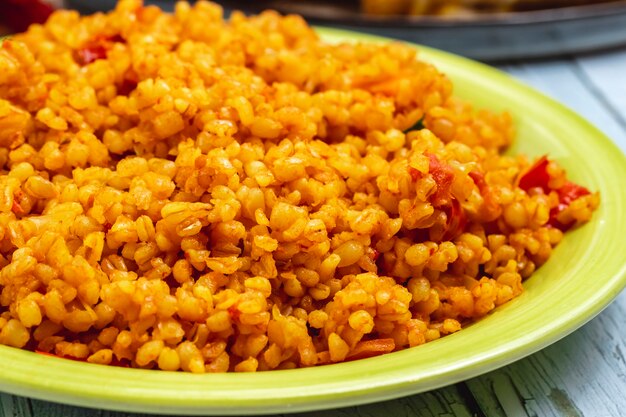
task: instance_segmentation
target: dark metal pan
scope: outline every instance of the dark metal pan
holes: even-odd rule
[[[626,1],[622,0],[541,10],[535,10],[456,17],[418,16],[375,16],[362,13],[356,1],[306,0],[274,0],[262,1],[240,0],[219,1],[228,10],[239,9],[249,13],[256,13],[266,9],[274,9],[284,13],[295,13],[301,15],[314,24],[372,33],[431,46],[483,61],[495,61],[565,55],[626,46]],[[69,4],[85,11],[101,10],[114,6],[115,0],[71,0]],[[151,2],[167,9],[172,7],[173,1],[162,0]]]

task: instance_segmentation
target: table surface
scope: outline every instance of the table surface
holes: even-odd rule
[[[335,410],[297,414],[302,417],[324,416],[329,417],[383,416],[411,417],[422,416],[491,416],[499,417],[510,416],[624,416],[626,405],[626,298],[625,291],[596,318],[571,335],[533,355],[490,373],[442,389],[387,402]],[[572,108],[600,128],[626,152],[626,52],[621,50],[557,59],[528,62],[512,62],[498,67]],[[133,414],[94,410],[55,404],[0,393],[0,417],[121,417],[138,416]]]

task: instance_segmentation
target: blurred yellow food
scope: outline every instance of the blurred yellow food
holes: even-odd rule
[[[432,15],[447,16],[470,15],[479,12],[504,12],[522,9],[535,9],[557,7],[586,3],[597,3],[602,1],[594,0],[590,1],[570,0],[467,0],[361,0],[361,6],[363,11],[368,14],[381,15]]]

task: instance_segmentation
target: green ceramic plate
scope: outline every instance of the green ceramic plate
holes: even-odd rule
[[[1,346],[0,390],[20,395],[90,407],[178,414],[262,414],[331,408],[385,400],[429,390],[470,378],[510,363],[549,345],[583,325],[611,302],[626,284],[626,265],[621,241],[626,230],[626,196],[620,183],[626,176],[626,159],[620,150],[599,131],[573,112],[492,68],[441,52],[423,48],[422,58],[433,62],[454,80],[457,94],[473,101],[476,105],[493,109],[507,109],[513,114],[519,129],[519,137],[512,152],[524,152],[531,155],[549,154],[565,167],[573,180],[602,193],[602,205],[591,222],[567,235],[548,262],[525,283],[525,293],[489,316],[460,332],[429,344],[376,358],[315,368],[247,374],[198,375],[106,367],[59,359]],[[353,33],[324,30],[323,35],[330,41],[354,40],[385,41],[381,39]]]

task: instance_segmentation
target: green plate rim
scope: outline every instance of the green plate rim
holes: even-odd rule
[[[506,330],[498,334],[504,339],[492,344],[494,334],[486,342],[480,332],[493,326],[498,316],[505,317],[508,309],[521,309],[542,278],[537,278],[523,295],[479,322],[458,333],[425,345],[376,358],[314,368],[246,374],[197,375],[108,367],[59,359],[0,345],[3,371],[0,375],[0,391],[51,401],[87,407],[142,412],[185,414],[266,414],[317,410],[386,400],[434,389],[479,375],[510,363],[535,352],[567,335],[589,321],[611,302],[626,285],[626,265],[620,252],[610,245],[626,230],[626,221],[621,214],[626,208],[626,195],[613,178],[626,178],[626,158],[620,149],[600,131],[571,110],[494,68],[434,49],[418,46],[421,57],[434,63],[460,85],[481,89],[506,101],[497,106],[525,108],[524,120],[539,119],[564,136],[585,139],[574,146],[559,138],[567,154],[574,155],[582,168],[591,168],[588,158],[600,163],[582,177],[602,191],[602,206],[590,223],[568,235],[567,239],[591,237],[584,253],[589,263],[576,273],[596,273],[588,288],[595,291],[573,299],[576,303],[570,306],[558,299],[553,303],[567,313],[552,319],[540,327],[519,328],[525,332],[513,337]],[[320,34],[329,40],[388,42],[385,38],[334,29],[319,29]],[[535,274],[545,277],[548,263]],[[559,291],[578,293],[565,284]],[[456,357],[443,357],[443,352],[456,353]],[[580,180],[580,172],[572,172],[573,179]],[[572,273],[567,269],[561,273],[571,278]]]

